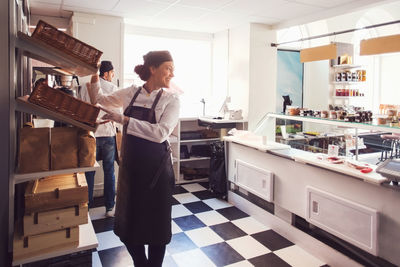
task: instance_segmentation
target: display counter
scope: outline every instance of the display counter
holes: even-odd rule
[[[263,145],[261,136],[257,145],[255,140],[249,141],[247,136],[225,137],[227,171],[230,201],[239,205],[251,214],[253,209],[249,206],[265,202],[267,206],[274,206],[270,210],[263,208],[266,213],[272,213],[274,218],[284,211],[291,219],[293,216],[301,218],[345,243],[347,242],[373,259],[381,259],[396,265],[400,265],[400,247],[392,244],[398,244],[400,237],[400,213],[398,209],[400,205],[400,191],[397,186],[382,186],[388,184],[387,179],[373,171],[377,166],[370,165],[373,169],[372,173],[365,174],[344,164],[331,164],[318,159],[318,154],[286,147],[271,142],[269,146]],[[289,233],[294,224],[289,223],[277,226],[285,233]],[[238,195],[247,198],[248,204],[235,203]],[[263,201],[252,201],[256,198]],[[332,263],[340,264],[333,259]],[[275,214],[277,210],[281,212]]]

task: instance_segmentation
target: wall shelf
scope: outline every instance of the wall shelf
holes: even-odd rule
[[[351,99],[358,98],[362,98],[365,96],[335,96],[332,98],[341,99]]]
[[[364,85],[365,83],[365,81],[335,81],[333,82],[332,83],[332,84],[337,85]]]
[[[334,65],[331,67],[338,69],[350,69],[359,68],[363,67],[360,65],[346,64],[342,64],[340,65]]]
[[[95,131],[98,125],[97,123],[95,127],[93,127],[87,124],[77,121],[60,113],[56,112],[50,110],[40,106],[32,103],[28,101],[28,95],[16,98],[16,110],[23,112],[32,114],[51,119],[58,121],[61,121],[81,128],[87,130],[91,131]]]
[[[89,171],[95,171],[99,169],[100,169],[100,165],[96,161],[93,167],[86,167],[72,168],[66,169],[54,170],[39,172],[30,173],[14,174],[14,183],[16,184],[32,180],[32,179],[36,179],[44,177],[63,174],[80,173],[86,172]]]
[[[78,76],[85,76],[90,75],[96,73],[98,69],[76,58],[53,47],[44,42],[21,32],[17,32],[16,47],[22,50],[24,55],[41,61],[60,68],[72,74],[76,74]]]
[[[191,158],[184,159],[180,159],[180,162],[184,162],[195,161],[204,160],[208,160],[211,158],[209,157],[189,157]]]

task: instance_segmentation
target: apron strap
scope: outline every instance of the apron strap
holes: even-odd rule
[[[148,114],[148,121],[150,122],[153,117],[155,114],[154,110],[163,92],[163,89],[161,89],[157,95],[152,105],[151,109]]]
[[[127,107],[124,112],[124,115],[127,116],[126,111],[128,108],[129,107],[132,105],[138,96],[142,88],[143,87],[139,87],[139,88],[134,95],[132,99]]]

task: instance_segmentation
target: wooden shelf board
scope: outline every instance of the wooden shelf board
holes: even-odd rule
[[[19,96],[16,100],[16,110],[27,113],[29,113],[43,117],[55,120],[64,122],[86,130],[93,131],[95,131],[98,125],[97,123],[95,127],[94,127],[81,122],[77,121],[62,114],[57,112],[52,111],[38,105],[32,103],[28,101],[28,95],[20,97]]]
[[[13,266],[20,265],[33,262],[47,259],[60,256],[69,254],[81,251],[89,250],[97,248],[98,242],[90,217],[89,216],[87,224],[79,225],[79,243],[78,247],[70,247],[42,254],[35,256],[22,259],[14,260],[12,264]]]
[[[23,50],[24,55],[38,60],[63,69],[71,73],[75,74],[79,76],[84,76],[91,75],[96,73],[98,69],[91,65],[57,49],[38,39],[32,37],[28,35],[18,31],[17,36],[16,45],[19,49]]]
[[[96,161],[93,167],[86,167],[74,168],[66,169],[54,170],[39,172],[32,173],[14,174],[14,182],[15,184],[24,182],[29,181],[33,179],[36,179],[44,177],[63,174],[80,173],[86,172],[89,171],[95,171],[99,169],[100,169],[100,165]]]

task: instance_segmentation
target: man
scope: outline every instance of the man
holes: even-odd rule
[[[117,156],[116,153],[116,130],[115,123],[110,121],[99,125],[95,133],[96,141],[96,161],[103,160],[104,182],[104,194],[106,213],[106,217],[112,217],[114,216],[112,212],[115,204],[115,185],[114,162]],[[104,94],[110,94],[114,91],[118,90],[117,86],[111,82],[114,76],[114,69],[111,61],[102,61],[100,68],[100,86]],[[85,173],[88,186],[89,196],[89,208],[93,206],[93,195],[95,171]],[[90,102],[90,98],[86,90],[86,92],[82,92],[82,99],[86,101]],[[98,118],[101,118],[105,113],[101,110]],[[122,112],[119,109],[118,112]]]

